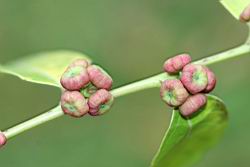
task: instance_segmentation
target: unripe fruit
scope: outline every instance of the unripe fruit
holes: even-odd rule
[[[210,92],[215,88],[216,84],[216,79],[215,75],[210,69],[206,67],[205,69],[206,69],[208,80],[208,84],[204,91],[202,92],[206,93],[209,93]]]
[[[0,147],[4,146],[6,144],[7,140],[7,139],[3,132],[0,131]]]
[[[113,103],[114,99],[111,93],[104,89],[101,89],[97,91],[97,92],[90,96],[89,100],[88,101],[89,109],[90,107],[89,113],[90,115],[95,116],[101,115],[109,111]]]
[[[81,117],[87,113],[88,113],[89,109],[89,107],[87,103],[87,101],[81,93],[77,91],[64,91],[61,97],[61,107],[64,113],[71,116],[76,117]]]
[[[241,14],[240,16],[240,20],[243,22],[247,22],[250,21],[250,5],[248,5]]]
[[[181,76],[181,81],[183,84],[191,94],[195,94],[204,91],[208,84],[208,79],[206,69],[206,67],[201,65],[191,64],[187,64],[183,69]]]
[[[200,94],[196,94],[188,97],[187,99],[179,108],[180,111],[183,116],[190,116],[194,113],[198,111],[199,109],[205,105],[207,101],[207,97],[203,94],[199,93]]]
[[[62,76],[60,81],[62,86],[66,89],[69,90],[73,91],[74,90],[79,90],[88,84],[90,80],[86,69],[84,66],[69,66],[66,70]]]
[[[94,86],[95,84],[95,86],[100,89],[104,89],[109,90],[112,86],[112,82],[113,82],[111,77],[101,68],[98,66],[94,65],[90,65],[87,69],[90,80]]]
[[[190,63],[191,62],[191,58],[190,55],[186,54],[180,54],[165,61],[163,68],[164,68],[164,71],[168,72],[166,73],[174,74],[178,72],[183,69],[183,67]]]
[[[187,98],[189,95],[185,88],[184,87],[180,80],[176,79],[171,79],[173,80],[165,80],[161,85],[160,93],[162,100],[170,106],[175,107],[179,106],[184,103]]]
[[[90,62],[88,60],[84,59],[77,59],[73,61],[69,66],[70,67],[81,66],[85,68],[87,68],[90,64]]]
[[[93,84],[89,83],[85,88],[81,89],[81,91],[80,91],[82,95],[86,98],[88,98],[98,90]]]

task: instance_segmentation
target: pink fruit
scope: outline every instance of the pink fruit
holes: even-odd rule
[[[187,98],[189,95],[189,94],[184,87],[180,80],[176,79],[171,79],[173,80],[165,80],[161,85],[160,94],[163,101],[170,106],[175,107],[179,106],[184,103]]]
[[[207,97],[203,94],[199,94],[201,93],[194,95],[188,97],[187,99],[179,108],[180,111],[183,116],[190,116],[194,113],[198,111],[199,109],[205,105],[207,101]]]
[[[87,70],[91,83],[95,86],[100,89],[104,89],[109,90],[112,86],[112,81],[113,83],[112,79],[103,69],[98,66],[94,65],[90,65],[87,69]]]
[[[69,66],[66,70],[62,76],[60,80],[62,86],[66,89],[71,91],[78,90],[79,90],[88,84],[90,80],[87,72],[86,68],[82,66]]]
[[[208,84],[204,91],[202,92],[207,93],[211,92],[215,87],[216,85],[216,79],[215,75],[210,69],[206,67],[206,69],[208,80]]]
[[[185,87],[191,94],[195,94],[204,91],[208,84],[208,79],[206,69],[206,67],[201,65],[191,64],[187,64],[183,69],[181,76],[181,81]]]
[[[180,54],[165,61],[164,66],[164,71],[166,71],[168,73],[173,74],[178,72],[185,66],[191,62],[191,57],[187,54]]]
[[[66,91],[62,94],[61,99],[61,107],[64,113],[71,116],[76,117],[81,117],[87,113],[88,113],[89,109],[89,107],[87,103],[87,101],[81,93],[77,91]]]
[[[248,5],[243,11],[240,16],[240,19],[242,22],[246,22],[250,21],[250,5]]]
[[[73,61],[69,66],[70,67],[81,66],[85,68],[87,68],[90,64],[90,62],[84,59],[77,59]]]
[[[0,147],[4,146],[6,144],[7,140],[7,139],[3,132],[0,131]]]
[[[109,111],[113,103],[114,99],[111,93],[104,89],[100,89],[92,95],[90,97],[88,101],[89,109],[90,107],[89,113],[90,115],[95,116],[101,115]]]

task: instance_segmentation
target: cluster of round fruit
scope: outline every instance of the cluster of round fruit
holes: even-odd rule
[[[101,115],[105,113],[109,110],[113,103],[114,99],[112,95],[109,91],[112,86],[112,78],[100,67],[96,65],[93,65],[88,61],[84,59],[78,59],[71,63],[61,77],[60,81],[65,90],[62,94],[61,99],[61,107],[64,113],[74,117],[81,117],[88,113],[92,116],[96,116]]]
[[[179,79],[172,79],[166,80],[162,82],[161,89],[160,93],[162,98],[165,103],[172,107],[179,107],[180,112],[184,116],[190,116],[197,111],[206,104],[207,100],[205,93],[211,92],[214,88],[216,84],[216,79],[214,73],[210,69],[205,66],[196,64],[191,64],[191,57],[187,54],[181,54],[167,60],[164,64],[164,71],[170,74],[179,74]]]

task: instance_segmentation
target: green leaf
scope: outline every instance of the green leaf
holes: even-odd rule
[[[221,2],[226,9],[237,19],[239,19],[242,12],[249,4],[250,3],[249,0],[221,0]]]
[[[228,120],[227,113],[225,106],[221,100],[214,96],[208,95],[208,101],[206,105],[197,115],[193,117],[188,119],[183,118],[178,112],[174,110],[172,116],[171,122],[169,127],[164,137],[160,147],[152,162],[151,167],[178,167],[189,166],[193,164],[199,160],[202,156],[205,153],[213,146],[217,143],[222,136]]]
[[[55,51],[51,52],[45,52],[33,55],[11,62],[5,65],[0,65],[0,72],[5,73],[16,76],[23,80],[35,83],[49,85],[53,86],[60,87],[60,77],[69,64],[74,60],[80,58],[86,59],[90,61],[90,59],[86,56],[81,53],[72,51]]]

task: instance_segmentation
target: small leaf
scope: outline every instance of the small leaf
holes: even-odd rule
[[[241,14],[243,11],[249,4],[250,3],[249,0],[221,0],[221,2],[226,9],[237,19],[239,19]]]
[[[209,148],[215,145],[219,140],[221,138],[228,121],[227,112],[225,106],[221,100],[214,96],[208,95],[208,100],[206,106],[195,116],[189,119],[183,118],[178,112],[174,110],[172,116],[171,122],[169,127],[166,133],[159,149],[152,162],[152,167],[178,167],[189,166],[193,164],[201,158],[203,154],[207,152]]]
[[[58,87],[60,87],[60,77],[70,63],[74,60],[80,58],[86,59],[90,61],[90,59],[86,56],[78,52],[68,51],[55,51],[53,52],[45,52],[29,56],[9,63],[5,65],[1,65],[0,68],[0,72],[5,73],[16,76],[26,81]]]

